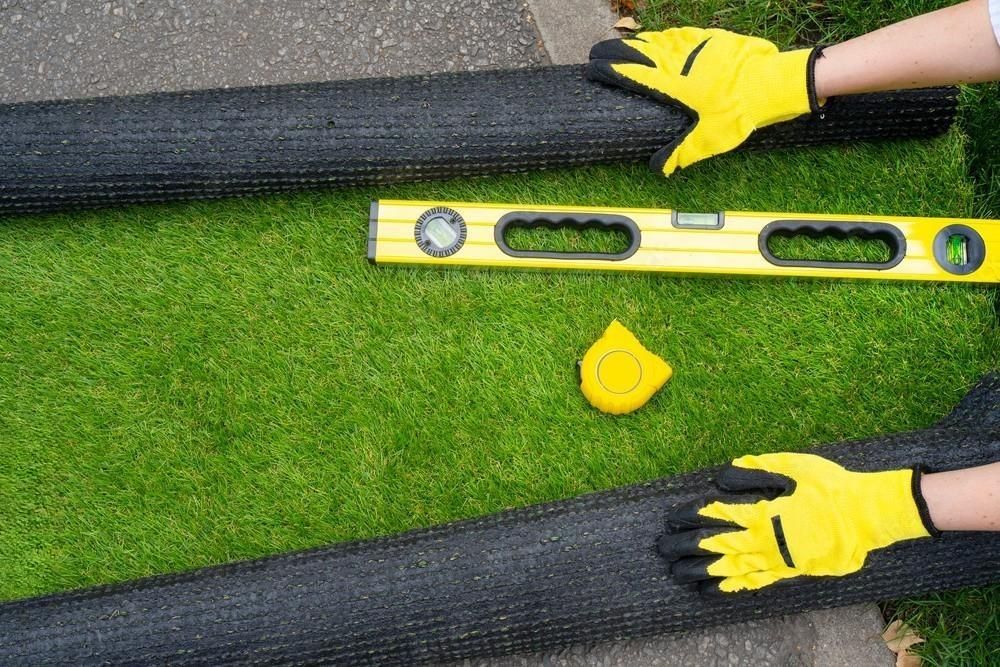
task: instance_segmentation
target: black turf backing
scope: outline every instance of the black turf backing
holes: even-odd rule
[[[802,579],[753,593],[711,599],[673,582],[654,546],[668,508],[712,490],[710,470],[384,538],[0,605],[0,664],[182,664],[186,665],[291,664],[397,665],[527,651],[701,627],[858,602],[892,598],[1000,580],[1000,533],[950,533],[939,539],[901,543],[873,554],[862,572],[838,579]],[[826,446],[813,450],[853,469],[879,470],[923,464],[936,471],[1000,461],[1000,374],[985,378],[944,421],[926,430]]]
[[[629,160],[644,160],[682,133],[691,121],[678,109],[585,79],[583,65],[543,68],[142,95],[81,100],[0,105],[0,215],[135,202],[221,197],[298,189],[421,180]],[[930,137],[948,129],[956,109],[956,88],[944,88],[833,98],[820,114],[760,130],[746,146],[760,148],[901,137]]]

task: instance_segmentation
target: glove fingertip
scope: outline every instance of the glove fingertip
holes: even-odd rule
[[[643,65],[655,68],[656,64],[647,56],[630,44],[635,39],[612,39],[599,42],[591,47],[589,56],[590,60],[602,60],[619,61]]]
[[[747,491],[762,492],[766,490],[772,490],[780,492],[786,492],[794,487],[794,482],[783,475],[752,467],[746,467],[739,465],[740,459],[736,459],[733,464],[726,467],[715,476],[715,484],[722,490],[732,492],[743,492]],[[764,494],[769,496],[774,494]]]
[[[717,559],[710,557],[687,557],[675,560],[671,566],[671,574],[677,583],[694,583],[703,581],[714,578],[708,572],[708,567]]]
[[[643,85],[614,69],[616,65],[634,66],[633,63],[604,59],[593,59],[588,62],[585,72],[588,79],[645,96],[653,95],[656,91],[651,91]]]
[[[611,61],[604,59],[592,59],[588,63],[586,69],[586,77],[590,80],[617,86],[621,85],[621,77],[611,67]]]
[[[660,554],[667,559],[671,561],[686,557],[719,557],[721,553],[701,547],[703,541],[720,535],[736,532],[729,526],[708,525],[700,528],[689,529],[674,533],[666,533],[660,536],[657,541],[657,547]]]
[[[669,560],[671,560],[671,556],[676,553],[677,549],[675,545],[675,541],[680,538],[678,533],[665,533],[658,538],[656,544],[657,550],[660,555]]]
[[[622,73],[621,69],[645,67],[634,63],[615,60],[597,59],[589,61],[585,72],[588,79],[660,101],[664,101],[664,96],[659,91],[652,89],[627,75],[629,74]]]
[[[679,142],[675,142],[658,150],[651,156],[649,163],[649,168],[653,171],[668,177],[678,169],[678,162],[676,154],[676,148]]]
[[[620,39],[609,39],[593,44],[589,52],[589,60],[610,59],[615,52],[616,46],[614,46],[622,40]]]
[[[701,551],[697,544],[700,538],[696,531],[685,531],[680,533],[666,534],[659,537],[657,541],[657,548],[660,555],[669,560],[674,561],[687,556],[701,555]]]
[[[677,506],[670,511],[667,515],[665,521],[668,532],[672,533],[704,527],[705,523],[705,519],[699,515],[699,511],[706,505],[706,501],[702,499],[696,499]]]
[[[701,596],[712,598],[721,598],[729,594],[723,590],[722,591],[721,585],[724,579],[715,577],[699,582],[697,586],[698,591]]]
[[[759,470],[739,465],[740,459],[736,459],[730,464],[723,467],[714,479],[716,486],[727,491],[741,491],[756,488],[756,482]]]
[[[768,456],[765,454],[760,456],[753,454],[745,454],[733,459],[730,465],[736,467],[747,469],[761,469],[761,456]]]

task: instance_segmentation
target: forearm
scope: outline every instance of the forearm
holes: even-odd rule
[[[817,96],[822,98],[844,94],[1000,80],[1000,49],[990,21],[987,0],[971,0],[966,2],[912,18],[827,48],[816,62],[815,79]]]
[[[1000,531],[1000,462],[992,464],[948,472],[925,474],[921,480],[921,489],[934,525],[940,530]]]

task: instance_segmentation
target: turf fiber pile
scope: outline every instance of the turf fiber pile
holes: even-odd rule
[[[12,603],[0,606],[0,661],[4,664],[303,664],[308,663],[393,665],[501,654],[686,629],[1000,580],[1000,533],[947,533],[940,539],[900,543],[872,554],[865,569],[849,577],[804,579],[746,595],[707,597],[672,581],[654,546],[667,508],[710,490],[711,469],[633,486],[383,538]],[[936,471],[978,465],[1000,459],[1000,375],[984,378],[948,417],[926,430],[830,445],[814,450],[852,469],[878,470],[923,464]]]
[[[0,105],[0,215],[135,202],[209,198],[316,187],[411,181],[646,158],[685,130],[691,121],[679,109],[586,80],[579,65],[523,70],[481,72],[103,98],[87,100]],[[775,147],[886,138],[934,136],[948,129],[955,111],[957,90],[946,88],[833,98],[821,114],[763,129],[747,142],[750,147]]]

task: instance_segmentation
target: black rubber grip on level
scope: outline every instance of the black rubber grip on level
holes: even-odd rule
[[[758,248],[761,254],[767,261],[776,266],[821,268],[830,269],[852,269],[885,270],[895,267],[905,258],[907,246],[905,236],[899,228],[892,224],[879,222],[794,220],[776,220],[764,226],[758,234]],[[795,237],[800,235],[818,239],[822,238],[876,240],[885,244],[890,253],[888,258],[881,262],[861,262],[779,258],[772,251],[769,244],[771,239],[777,236]]]
[[[703,627],[873,600],[889,599],[1000,580],[1000,533],[945,533],[941,538],[907,541],[872,553],[861,572],[841,578],[802,578],[746,594],[706,597],[672,579],[655,546],[669,509],[713,490],[711,479],[716,470],[708,470],[400,535],[0,605],[0,665],[179,664],[183,665],[288,664],[399,665],[529,651]],[[876,471],[923,465],[934,472],[1000,461],[1000,375],[986,377],[945,420],[926,430],[831,445],[813,450],[851,469]]]
[[[82,100],[0,105],[0,214],[102,206],[121,203],[221,197],[310,188],[408,181],[520,171],[561,166],[645,159],[683,133],[691,120],[679,109],[585,79],[583,65],[542,68],[143,95]],[[904,137],[929,137],[947,130],[956,112],[956,89],[946,88],[831,98],[819,114],[762,129],[746,145],[759,148]]]
[[[503,253],[513,257],[530,258],[542,258],[562,260],[596,260],[619,261],[627,259],[636,253],[641,244],[641,231],[632,219],[620,214],[539,212],[527,211],[513,211],[502,216],[497,222],[494,228],[494,242]],[[523,249],[515,249],[510,246],[506,237],[508,231],[515,228],[530,229],[538,228],[583,230],[588,229],[598,229],[606,231],[620,231],[628,237],[628,246],[618,253],[595,252],[551,251]]]

